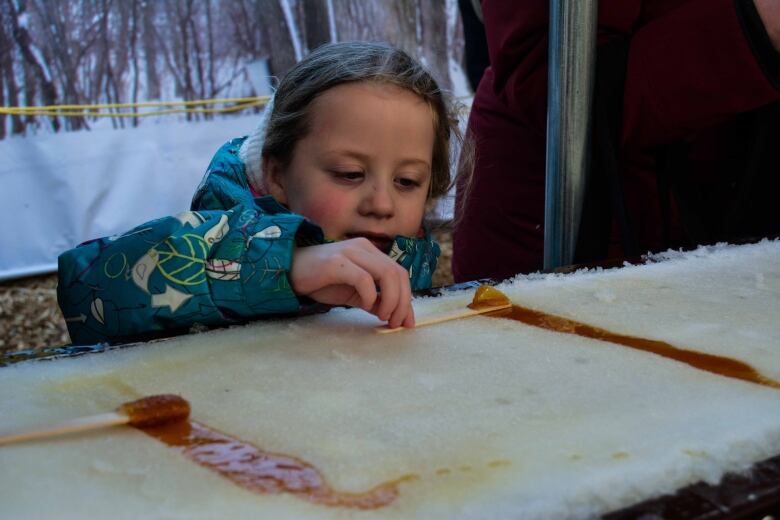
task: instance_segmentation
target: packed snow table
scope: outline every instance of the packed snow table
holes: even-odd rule
[[[481,316],[390,334],[376,334],[378,320],[358,310],[336,309],[322,315],[267,321],[71,358],[19,363],[0,368],[0,431],[16,430],[110,410],[122,403],[151,394],[178,393],[191,403],[190,421],[165,428],[142,430],[126,426],[0,447],[0,509],[6,518],[586,518],[605,514],[700,481],[717,483],[726,472],[739,472],[780,453],[780,241],[735,247],[729,246],[665,255],[646,265],[554,275],[520,277],[499,286],[516,307],[498,316]],[[417,321],[467,307],[474,292],[470,290],[414,300]]]

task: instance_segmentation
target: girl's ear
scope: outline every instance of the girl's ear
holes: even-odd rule
[[[264,156],[262,160],[263,178],[264,190],[281,204],[287,204],[287,200],[286,193],[283,182],[283,168],[281,162],[276,158]]]

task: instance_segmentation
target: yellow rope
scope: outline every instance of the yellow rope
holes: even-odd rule
[[[0,107],[0,114],[17,115],[56,116],[69,117],[141,117],[183,113],[222,113],[239,111],[248,108],[265,105],[269,101],[269,96],[262,96],[258,97],[232,98],[186,101],[126,103],[83,105],[59,105],[24,107]],[[178,108],[146,112],[128,113],[101,113],[96,110],[116,108],[142,108],[172,106],[183,106],[188,107],[202,105],[219,104],[236,103],[235,105],[219,108]]]
[[[210,113],[226,113],[235,112],[254,107],[263,106],[269,101],[270,96],[212,99],[201,100],[103,104],[33,106],[29,107],[0,107],[0,114],[13,115],[41,116],[76,117],[109,117],[118,118],[155,116],[185,113],[205,114]],[[112,109],[165,107],[172,106],[196,107],[200,105],[221,104],[235,103],[235,105],[218,108],[174,108],[170,109],[144,112],[126,112],[120,113],[100,112],[97,110]],[[462,103],[460,112],[464,115],[469,113],[470,104]],[[471,97],[459,97],[457,101],[471,101]]]

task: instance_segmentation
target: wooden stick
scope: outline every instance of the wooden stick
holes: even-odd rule
[[[159,425],[168,422],[183,420],[189,416],[190,410],[189,403],[181,397],[175,395],[165,394],[151,396],[123,404],[115,411],[74,419],[55,425],[44,428],[0,436],[0,445],[44,438],[126,424],[142,427]]]
[[[59,424],[36,430],[4,435],[0,436],[0,445],[56,436],[71,433],[96,429],[129,423],[130,416],[116,412],[109,412],[91,416],[83,417],[67,421]]]
[[[414,328],[416,328],[469,317],[510,308],[513,304],[508,304],[482,308],[478,309],[470,309],[460,310],[454,313],[424,320],[417,322]],[[382,326],[375,329],[377,333],[384,334],[398,332],[402,330],[413,330],[405,327],[390,328],[387,326]]]

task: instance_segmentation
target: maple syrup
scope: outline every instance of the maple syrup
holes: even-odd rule
[[[562,317],[512,304],[511,308],[497,310],[484,315],[488,316],[508,318],[530,325],[558,332],[573,334],[589,338],[613,343],[658,355],[687,364],[695,368],[719,375],[742,380],[774,388],[780,388],[780,382],[773,380],[762,375],[750,365],[736,359],[679,348],[665,342],[641,338],[615,333]]]
[[[146,426],[151,426],[168,422],[182,421],[188,417],[190,413],[190,408],[189,404],[186,400],[179,396],[171,394],[161,394],[142,398],[131,402],[125,403],[116,410],[128,416],[130,425],[139,427]]]
[[[498,307],[506,307],[510,305],[511,301],[505,294],[494,287],[483,284],[478,287],[473,298],[471,303],[467,307],[474,310],[480,310],[485,308]]]
[[[194,462],[218,473],[247,490],[267,494],[289,493],[308,501],[323,505],[359,509],[376,509],[392,503],[399,495],[399,484],[417,478],[411,474],[392,481],[383,483],[365,492],[357,493],[340,492],[332,489],[320,472],[310,464],[291,456],[264,451],[258,447],[194,421],[179,421],[154,426],[140,427],[142,431],[179,451]]]

